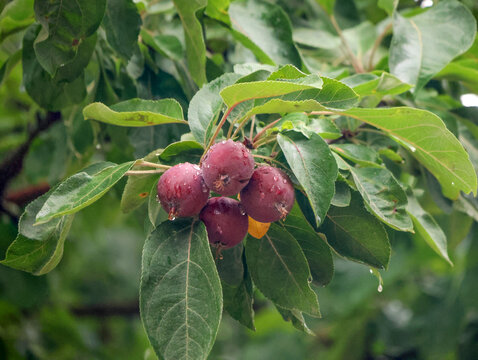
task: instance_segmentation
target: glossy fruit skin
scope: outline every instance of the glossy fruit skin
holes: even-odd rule
[[[286,217],[292,208],[295,200],[294,188],[288,176],[281,170],[277,168],[269,166],[261,166],[255,170],[247,186],[240,192],[241,203],[250,217],[257,221],[267,223],[277,221]]]
[[[169,215],[169,219],[172,220],[177,217],[190,217],[198,214],[207,202],[210,192],[204,182],[201,171],[198,165],[194,165],[186,162],[174,166],[167,170],[160,178],[157,185],[158,200],[161,204],[163,208]]]
[[[254,160],[252,155],[248,149],[240,142],[236,142],[229,140],[214,144],[207,152],[201,164],[204,180],[209,189],[223,196],[232,196],[238,194],[240,190],[246,186],[254,170]]]
[[[237,201],[233,199],[225,197],[215,197],[208,200],[207,204],[202,210],[199,217],[204,223],[207,230],[209,241],[212,245],[219,246],[223,248],[230,248],[235,246],[241,242],[247,234],[248,228],[248,217],[241,204]]]

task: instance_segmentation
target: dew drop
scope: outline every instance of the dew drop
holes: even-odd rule
[[[94,147],[98,150],[102,149],[101,148],[101,145],[99,144],[98,144]]]
[[[380,294],[383,290],[383,286],[380,284],[377,289],[377,290]]]
[[[160,202],[159,195],[156,195],[156,201],[159,203]]]
[[[273,180],[277,182],[278,181],[278,177],[276,175],[275,177],[274,175]]]
[[[412,152],[416,152],[416,148],[410,145],[409,146],[409,147]]]
[[[373,270],[371,269],[369,270],[371,274],[373,274]]]
[[[239,206],[240,212],[240,214],[244,216],[245,214],[246,216],[246,212],[242,206]]]
[[[262,191],[260,194],[260,199],[264,199],[265,197],[265,195]]]
[[[283,183],[286,184],[287,184],[287,180],[285,179],[283,179]]]
[[[226,144],[226,140],[224,140],[220,143],[222,144]]]
[[[215,209],[214,212],[215,215],[219,215],[222,213],[217,209]]]
[[[173,221],[177,219],[176,218],[174,215],[172,215],[169,220]]]
[[[450,184],[453,186],[456,184],[453,182]]]
[[[157,153],[156,152],[155,156],[159,156],[161,154]]]
[[[223,230],[222,229],[218,224],[217,228],[217,232],[221,235],[223,234]]]

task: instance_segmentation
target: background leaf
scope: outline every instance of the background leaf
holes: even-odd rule
[[[143,252],[140,301],[141,318],[151,343],[159,357],[165,359],[206,359],[212,347],[218,329],[222,311],[222,295],[220,282],[210,250],[204,225],[193,220],[179,220],[175,222],[168,221],[159,225],[146,240]]]
[[[34,47],[37,58],[42,67],[53,77],[59,68],[72,61],[77,56],[78,48],[82,41],[93,34],[99,26],[104,14],[106,0],[87,0],[79,2],[74,0],[36,0],[34,4],[35,13],[37,21],[42,25],[42,29],[39,33],[34,43]]]
[[[117,52],[126,59],[130,59],[137,43],[142,21],[135,4],[132,0],[107,0],[106,10],[103,22],[108,42],[113,48]]]
[[[466,6],[456,1],[442,1],[424,13],[411,17],[404,17],[395,11],[393,22],[393,37],[390,49],[389,64],[391,72],[404,82],[415,85],[415,92],[423,87],[428,81],[454,58],[463,53],[472,45],[476,32],[476,20]]]
[[[280,6],[261,0],[239,0],[231,3],[229,7],[229,15],[232,26],[235,32],[233,34],[239,35],[238,40],[251,49],[262,63],[276,65],[292,64],[298,67],[302,67],[302,61],[292,39],[292,31],[290,21],[284,11]]]
[[[196,84],[200,87],[207,82],[206,75],[206,51],[203,36],[203,31],[202,26],[198,19],[198,12],[205,8],[207,4],[207,0],[173,0],[174,3],[179,14],[183,25],[185,38],[187,59],[190,74]]]

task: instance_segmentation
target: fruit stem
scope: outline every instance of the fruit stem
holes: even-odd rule
[[[152,175],[162,173],[166,170],[163,169],[159,169],[161,170],[131,170],[126,172],[125,175],[129,176],[140,175]]]
[[[255,144],[267,130],[271,128],[281,120],[283,118],[280,118],[272,122],[267,125],[257,134],[256,135],[252,141],[254,145]]]
[[[209,142],[205,152],[206,153],[209,148],[214,144],[217,137],[221,129],[225,122],[226,122],[227,118],[238,103],[235,104],[229,108],[227,110],[224,114],[220,121],[214,134]]]
[[[274,136],[262,138],[257,141],[258,142],[254,144],[254,146],[256,149],[260,147],[261,146],[271,143],[276,141],[277,139],[275,135],[272,135]]]
[[[250,134],[249,139],[252,139],[253,137],[254,128],[255,124],[256,115],[253,115],[252,117],[252,121],[250,130]]]
[[[135,165],[140,166],[147,166],[156,168],[161,169],[167,169],[171,168],[171,166],[155,163],[150,162],[142,160],[138,160]]]
[[[364,71],[363,66],[359,60],[355,55],[349,45],[343,33],[336,20],[334,14],[330,15],[330,20],[334,28],[339,36],[347,54],[350,58],[351,63],[356,73],[363,73]]]
[[[278,161],[271,157],[261,155],[253,154],[253,157],[263,159],[277,164],[285,169],[289,170],[288,169],[284,164],[283,164],[279,161]]]

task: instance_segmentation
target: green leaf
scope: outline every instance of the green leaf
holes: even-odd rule
[[[256,99],[270,98],[305,90],[310,89],[321,89],[324,81],[317,75],[313,74],[311,75],[290,81],[270,80],[249,82],[239,83],[225,87],[220,93],[221,96],[228,107],[238,104],[247,100]]]
[[[159,159],[161,160],[166,164],[171,165],[175,165],[184,162],[199,163],[200,158],[203,154],[204,150],[203,146],[197,142],[188,140],[186,141],[181,141],[172,143],[166,147],[163,151],[159,153]]]
[[[73,220],[74,215],[69,215],[60,217],[42,225],[34,226],[36,216],[53,190],[38,198],[28,205],[25,210],[20,219],[19,226],[19,233],[15,240],[8,248],[5,259],[1,261],[2,264],[16,269],[26,271],[38,275],[42,275],[47,273],[57,266],[62,257],[65,240]]]
[[[414,196],[409,196],[407,210],[410,216],[413,221],[414,229],[416,233],[414,236],[423,239],[432,249],[449,263],[453,265],[448,255],[447,248],[447,241],[446,236],[443,231],[432,216],[424,210]]]
[[[390,257],[390,246],[387,234],[380,222],[364,208],[359,195],[353,194],[350,206],[346,207],[331,207],[327,215],[327,219],[321,228],[327,237],[327,241],[335,250],[339,254],[351,260],[366,264],[373,267],[381,269],[387,269]]]
[[[94,34],[101,22],[105,9],[106,0],[87,0],[79,2],[74,0],[35,0],[34,7],[37,21],[42,25],[42,29],[39,33],[34,43],[34,47],[37,58],[42,67],[53,77],[59,68],[73,61],[77,54],[79,46],[84,39]]]
[[[315,216],[315,221],[318,226],[324,219],[335,191],[334,184],[338,173],[337,164],[326,142],[320,136],[313,134],[308,138],[301,134],[294,131],[288,131],[277,135],[278,142],[291,169],[306,193]]]
[[[41,66],[36,57],[33,47],[34,40],[40,30],[40,25],[32,25],[26,32],[23,41],[22,59],[23,73],[23,83],[28,93],[34,101],[47,110],[56,111],[71,105],[80,103],[86,95],[86,90],[83,72],[75,79],[70,82],[56,80],[58,75],[62,80],[64,74],[70,73],[70,64],[74,67],[75,59],[72,63],[65,65],[65,71],[59,71],[56,77],[52,78],[48,72]],[[90,44],[87,39],[83,43]],[[79,70],[75,66],[75,71]]]
[[[396,8],[399,0],[378,0],[378,4],[377,2],[378,7],[379,7],[386,11],[388,15],[392,15]]]
[[[278,311],[281,315],[283,317],[284,321],[291,322],[291,323],[296,329],[305,333],[309,335],[315,335],[310,329],[306,323],[302,313],[300,311],[294,310],[289,310],[276,305],[276,307]]]
[[[134,1],[130,0],[107,0],[106,12],[103,21],[103,26],[105,29],[107,40],[108,42],[116,52],[127,60],[131,58],[138,40],[138,37],[142,21]]]
[[[345,158],[358,164],[362,166],[381,167],[381,160],[377,152],[371,148],[367,146],[358,144],[341,144],[339,145],[330,145],[330,148],[335,152]]]
[[[206,83],[207,83],[206,72],[206,50],[203,35],[203,31],[202,26],[198,19],[197,15],[201,10],[205,8],[207,4],[207,0],[173,0],[183,25],[186,47],[186,52],[189,71],[195,83],[200,87]]]
[[[341,113],[374,126],[383,131],[411,152],[413,156],[429,170],[437,179],[441,185],[444,195],[452,199],[456,199],[461,191],[468,193],[472,192],[476,195],[477,187],[477,180],[475,171],[464,148],[453,134],[449,131],[439,117],[428,111],[404,107],[399,108],[353,109]]]
[[[135,99],[131,99],[114,105],[110,107],[98,102],[90,104],[83,109],[83,113],[85,120],[94,120],[119,126],[138,127],[148,126],[171,123],[187,123],[183,119],[183,112],[179,103],[173,99],[151,100]]]
[[[8,2],[5,6],[1,11],[0,18],[0,43],[8,36],[24,29],[34,22],[34,15],[33,6],[34,0],[16,0]]]
[[[39,212],[36,217],[36,224],[41,224],[66,214],[71,214],[75,213],[99,199],[124,176],[126,172],[132,168],[134,162],[128,162],[123,164],[118,165],[110,163],[106,163],[101,171],[91,174],[87,172],[83,171],[72,176],[61,183],[51,194]]]
[[[335,0],[316,0],[316,1],[328,15],[333,15],[334,12]]]
[[[221,97],[219,94],[224,88],[235,83],[241,76],[240,74],[227,73],[203,86],[194,96],[191,100],[188,110],[188,121],[191,131],[198,142],[207,146],[212,135],[214,123],[223,107],[223,102]]]
[[[152,186],[157,183],[160,174],[155,175],[141,175],[129,176],[125,185],[121,199],[120,207],[123,212],[126,213],[130,212],[136,209],[140,206],[149,198],[151,189],[156,189]],[[142,159],[146,161],[157,163],[157,157],[156,150]],[[134,165],[131,170],[151,170],[151,168],[146,166]]]
[[[169,58],[177,61],[181,61],[183,57],[183,48],[181,43],[177,37],[172,35],[153,35],[145,29],[141,29],[141,37],[143,42],[150,47],[160,54]]]
[[[356,74],[341,80],[342,82],[351,87],[362,99],[361,107],[374,107],[381,101],[384,96],[398,95],[407,91],[414,87],[412,85],[405,83],[396,77],[386,72],[376,71],[377,72],[366,74]]]
[[[341,138],[342,134],[340,130],[334,123],[331,119],[327,118],[310,118],[307,128],[312,131],[320,135],[324,139],[336,139]]]
[[[437,73],[442,69],[454,58],[463,53],[472,45],[476,32],[476,20],[466,6],[456,1],[442,1],[427,11],[411,18],[405,18],[395,11],[393,22],[393,37],[390,49],[389,64],[391,72],[404,82],[415,85],[415,92],[420,89]]]
[[[218,330],[222,312],[222,294],[220,282],[210,250],[205,227],[202,223],[194,220],[181,220],[173,222],[168,221],[161,224],[150,234],[145,243],[143,253],[140,292],[140,304],[141,318],[150,341],[159,358],[167,360],[186,359],[206,359],[211,349]]]
[[[322,286],[327,285],[332,279],[334,272],[334,265],[330,249],[328,245],[312,227],[307,221],[301,211],[298,204],[296,202],[294,206],[283,223],[280,223],[285,231],[297,240],[302,249],[309,264],[311,274],[314,282]]]
[[[229,15],[232,26],[234,36],[253,52],[261,63],[273,65],[293,64],[298,67],[302,67],[302,61],[299,53],[293,42],[291,24],[287,15],[281,7],[275,4],[260,0],[239,0],[231,3],[229,7]]]
[[[331,201],[331,205],[338,207],[346,207],[350,205],[351,198],[351,194],[350,187],[345,182],[341,181],[336,181],[335,184],[335,192],[334,196]]]
[[[364,200],[366,207],[382,221],[389,226],[400,231],[412,231],[413,225],[411,220],[406,211],[407,203],[407,196],[400,185],[389,170],[384,168],[374,168],[370,167],[358,168],[350,167],[351,172],[357,189],[361,194]]]
[[[478,59],[464,59],[460,60],[454,61],[445,66],[435,77],[439,79],[446,79],[454,81],[460,81],[474,93],[478,93]]]
[[[309,284],[311,276],[307,261],[297,241],[280,226],[273,223],[266,235],[259,239],[249,237],[246,244],[246,257],[248,266],[255,284],[265,296],[278,305],[287,309],[301,311],[316,316],[320,316],[319,307],[316,294],[312,290]]]
[[[221,279],[221,283],[223,291],[224,307],[231,317],[250,329],[255,331],[254,322],[254,312],[252,307],[253,303],[253,293],[252,280],[248,272],[243,253],[243,247],[242,243],[232,248],[222,251],[222,258],[216,261],[217,268]]]

